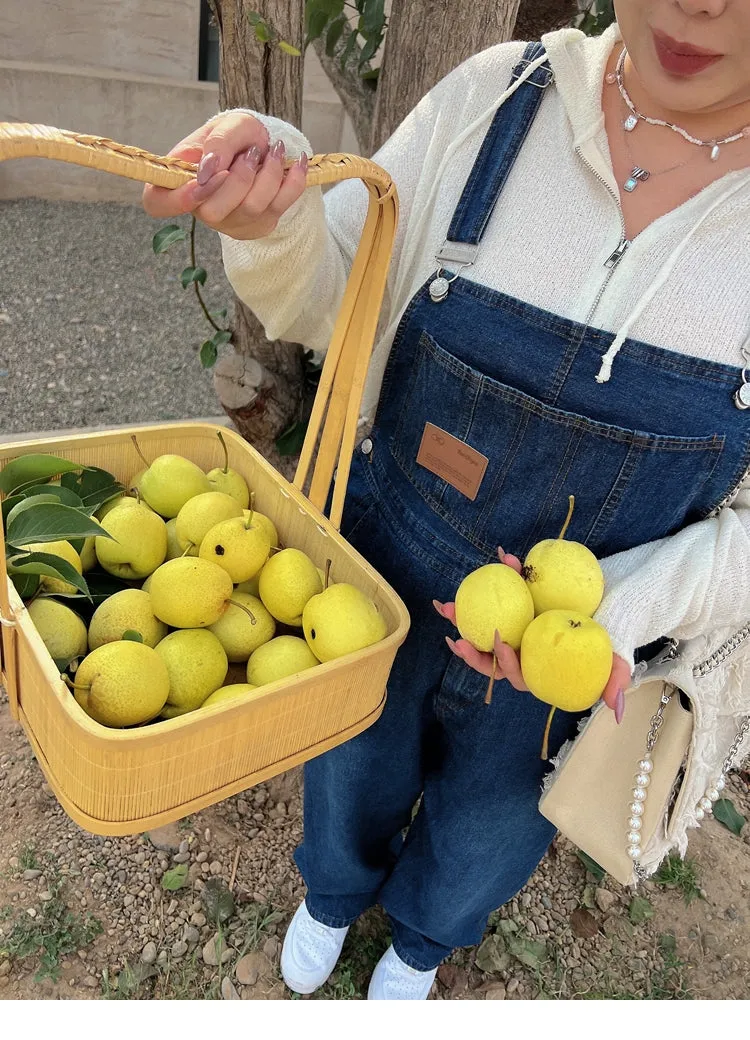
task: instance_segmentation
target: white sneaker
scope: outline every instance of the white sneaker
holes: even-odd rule
[[[297,910],[286,933],[281,954],[281,973],[288,988],[300,994],[311,994],[326,982],[338,961],[348,928],[332,928],[315,921],[308,913],[304,900]]]
[[[383,955],[373,971],[368,992],[368,1000],[426,1000],[428,996],[437,973],[437,968],[430,971],[419,971],[412,968],[402,961],[391,945]]]

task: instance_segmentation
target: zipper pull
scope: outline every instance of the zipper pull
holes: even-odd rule
[[[608,258],[605,262],[604,266],[610,269],[616,268],[630,244],[629,240],[623,238],[623,239],[615,250]]]

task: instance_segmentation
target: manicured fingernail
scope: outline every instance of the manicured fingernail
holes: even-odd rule
[[[201,202],[208,198],[215,192],[222,182],[222,178],[213,177],[207,182],[203,184],[199,184],[194,188],[192,198],[195,203]]]
[[[299,169],[303,172],[307,171],[309,164],[309,158],[306,153],[302,153],[296,164]]]
[[[443,611],[442,604],[434,598],[432,604],[434,608],[440,616],[444,616]]]
[[[458,656],[460,656],[457,649],[456,645],[453,640],[446,636],[445,640],[452,652]]]
[[[616,724],[620,724],[624,715],[625,705],[624,691],[620,688],[617,692],[614,709]]]
[[[495,630],[494,637],[494,645],[495,655],[498,656],[502,647],[502,639],[500,634],[498,630]]]
[[[274,160],[282,161],[285,155],[285,145],[283,141],[279,140],[272,146],[270,154]]]
[[[214,153],[209,153],[201,159],[197,172],[197,180],[199,185],[203,185],[217,172],[220,161],[220,157]]]
[[[255,144],[245,153],[245,163],[251,170],[255,171],[259,168],[262,156],[260,149]]]
[[[498,556],[502,561],[502,559],[505,554],[505,552],[502,546],[498,546]]]

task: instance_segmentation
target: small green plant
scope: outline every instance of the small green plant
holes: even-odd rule
[[[39,957],[39,963],[35,978],[37,982],[46,977],[56,980],[59,976],[61,959],[91,943],[102,931],[102,924],[89,913],[84,917],[68,908],[63,896],[61,879],[54,877],[49,886],[52,898],[43,904],[33,919],[24,911],[17,914],[12,928],[8,934],[0,939],[0,956],[6,956],[13,960],[23,960]]]
[[[696,898],[702,898],[696,862],[690,858],[683,859],[675,853],[671,853],[659,869],[655,876],[655,880],[660,884],[668,888],[678,889],[682,894],[686,905],[690,905]]]
[[[588,35],[600,35],[615,19],[614,5],[613,0],[579,0],[580,12],[574,20],[574,25]]]
[[[27,844],[19,851],[19,870],[35,869],[39,869],[39,864],[36,853],[36,850],[33,844]]]

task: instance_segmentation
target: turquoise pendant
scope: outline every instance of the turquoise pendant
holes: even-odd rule
[[[633,192],[641,181],[646,181],[650,176],[649,172],[642,168],[636,166],[633,169],[630,177],[623,184],[624,190],[628,192]]]

